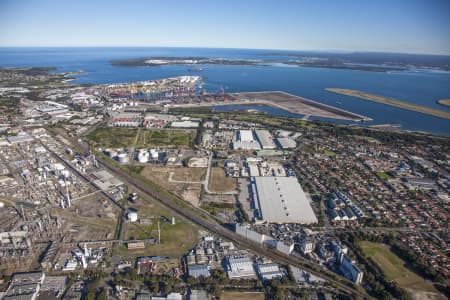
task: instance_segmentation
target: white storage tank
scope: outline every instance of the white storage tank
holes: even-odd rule
[[[66,170],[62,170],[64,171],[61,171],[61,176],[62,174],[63,179],[69,179],[70,175],[70,171]]]
[[[138,154],[138,161],[141,163],[147,163],[149,159],[149,153],[146,151],[142,151],[141,153],[141,150]]]
[[[109,153],[110,158],[114,158],[118,156],[118,152],[114,150],[110,150]]]
[[[118,161],[121,163],[128,163],[129,161],[129,157],[127,153],[120,153],[122,154],[118,154],[117,157]]]
[[[129,222],[135,222],[139,219],[138,218],[137,212],[128,212],[127,217]]]
[[[151,155],[154,160],[158,159],[159,156],[158,151],[154,150],[156,149],[151,149],[150,152]]]

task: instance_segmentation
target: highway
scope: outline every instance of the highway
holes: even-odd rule
[[[264,256],[281,263],[295,266],[315,275],[325,279],[339,290],[348,294],[355,296],[359,299],[370,299],[370,297],[362,288],[355,285],[350,281],[332,272],[327,269],[300,257],[294,257],[280,252],[249,240],[227,229],[219,224],[206,213],[202,210],[196,208],[184,203],[181,199],[175,200],[175,196],[170,197],[166,194],[161,193],[155,190],[149,185],[126,172],[114,164],[100,157],[96,157],[99,164],[110,171],[128,186],[133,188],[140,194],[142,199],[146,201],[158,201],[163,205],[189,221],[216,235],[231,241],[241,248],[250,250],[260,255]],[[89,151],[87,144],[78,141],[72,138],[65,136],[71,142],[74,147],[83,152]]]

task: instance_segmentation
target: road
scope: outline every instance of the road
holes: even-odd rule
[[[249,240],[227,229],[219,224],[206,213],[201,210],[184,203],[182,200],[176,201],[174,196],[170,197],[166,194],[160,193],[142,181],[133,177],[130,173],[126,172],[115,165],[100,157],[97,158],[99,164],[113,173],[122,181],[130,187],[134,188],[141,196],[141,199],[148,201],[157,201],[184,218],[197,225],[216,235],[231,241],[242,249],[247,249],[281,263],[295,266],[324,279],[328,281],[341,291],[355,296],[359,299],[368,299],[370,298],[361,287],[356,287],[353,283],[342,277],[332,272],[305,259],[288,255]],[[78,142],[77,140],[67,137],[74,147],[83,152],[89,151],[87,144]]]

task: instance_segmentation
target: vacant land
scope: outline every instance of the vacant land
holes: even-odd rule
[[[213,192],[225,192],[235,190],[237,189],[237,178],[227,177],[223,169],[222,168],[214,167],[215,168],[211,168],[211,171],[209,183],[209,189]]]
[[[195,136],[195,131],[191,130],[176,130],[162,129],[160,130],[141,130],[137,142],[136,147],[141,148],[161,147],[178,148],[188,148],[192,142]]]
[[[366,255],[370,257],[379,265],[387,279],[396,281],[400,287],[407,289],[428,292],[437,292],[431,283],[427,282],[421,277],[407,269],[403,260],[390,251],[389,246],[381,243],[376,243],[364,241],[359,243],[360,245]]]
[[[192,225],[182,220],[176,219],[176,225],[171,225],[170,221],[173,216],[157,204],[141,201],[139,205],[134,205],[138,212],[139,218],[142,220],[147,219],[146,224],[132,223],[126,223],[126,227],[124,235],[125,239],[135,239],[158,238],[158,220],[160,225],[161,235],[161,244],[150,245],[142,250],[131,250],[126,254],[138,255],[151,255],[175,257],[176,258],[180,257],[195,245],[198,235],[196,228]],[[123,253],[128,250],[122,249]]]
[[[438,104],[448,107],[450,107],[450,99],[441,99],[437,101]]]
[[[256,292],[223,292],[220,297],[220,299],[227,300],[263,300],[266,298],[265,297],[264,293]]]
[[[96,147],[111,148],[118,148],[129,147],[133,146],[136,136],[138,129],[118,128],[101,127],[96,129],[87,136],[89,140],[95,143]]]
[[[199,182],[204,180],[205,178],[206,172],[206,168],[200,168],[192,167],[194,168],[186,167],[179,167],[177,168],[173,168],[171,169],[173,173],[172,178],[173,180],[178,181],[186,181]]]
[[[209,213],[213,215],[217,215],[219,213],[228,213],[233,212],[236,210],[236,206],[235,208],[234,204],[224,203],[206,202],[203,202],[201,208],[209,212]]]
[[[140,173],[144,177],[183,199],[188,202],[197,207],[199,206],[199,200],[201,192],[201,183],[187,183],[173,182],[169,181],[170,174],[172,173],[172,180],[193,181],[200,181],[205,175],[204,169],[200,168],[163,167],[152,166],[145,166]]]
[[[382,96],[367,93],[356,90],[335,88],[327,88],[324,90],[331,92],[344,95],[358,98],[371,101],[388,105],[429,115],[436,117],[450,120],[450,112],[442,110],[424,106],[414,104]]]

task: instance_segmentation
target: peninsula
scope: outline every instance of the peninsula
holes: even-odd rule
[[[442,110],[410,103],[382,96],[371,94],[356,90],[336,88],[325,88],[326,91],[344,95],[363,99],[396,107],[429,115],[440,118],[446,119],[450,119],[450,112]]]
[[[139,67],[143,66],[154,67],[174,65],[223,65],[256,66],[270,66],[276,64],[290,65],[303,67],[326,68],[365,71],[379,72],[402,71],[408,70],[404,67],[397,67],[378,65],[361,65],[344,63],[339,61],[335,61],[330,59],[317,58],[313,57],[301,57],[299,58],[286,60],[282,59],[241,59],[197,57],[143,57],[139,58],[122,59],[110,61],[111,65],[115,66],[130,67]]]
[[[437,101],[437,103],[443,106],[450,107],[450,99],[441,99]]]

